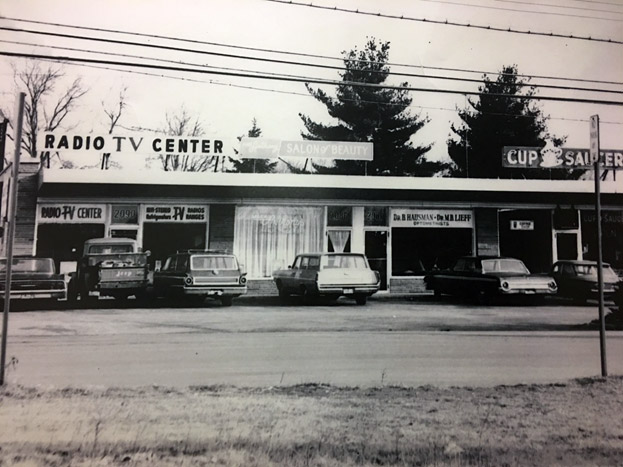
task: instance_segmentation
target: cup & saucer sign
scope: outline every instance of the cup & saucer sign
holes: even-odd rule
[[[503,167],[514,168],[572,169],[585,169],[593,167],[594,161],[591,157],[589,149],[567,148],[556,147],[549,141],[543,148],[533,147],[509,146],[503,146]],[[623,150],[614,150],[604,149],[600,151],[600,166],[605,169],[623,169]]]

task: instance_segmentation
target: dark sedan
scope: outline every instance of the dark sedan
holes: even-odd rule
[[[55,273],[55,266],[52,258],[40,258],[29,256],[15,256],[12,261],[11,294],[11,299],[65,299],[67,295],[67,290],[63,275]],[[6,258],[0,258],[0,293],[4,297],[7,269],[7,262]]]
[[[558,292],[560,296],[572,299],[579,302],[583,302],[589,299],[598,299],[598,265],[596,261],[573,260],[561,260],[553,264],[551,273],[558,285]],[[613,299],[618,288],[621,287],[621,280],[608,263],[602,263],[604,291],[604,297],[607,299]]]
[[[454,266],[450,269],[433,273],[424,278],[428,289],[433,290],[436,296],[444,294],[462,296],[484,297],[501,296],[535,296],[552,295],[556,293],[557,287],[555,280],[551,276],[544,274],[532,274],[521,260],[507,257],[485,256],[470,256],[459,258]]]

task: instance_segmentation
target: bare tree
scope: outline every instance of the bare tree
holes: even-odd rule
[[[109,124],[109,129],[108,133],[112,134],[120,119],[123,112],[127,105],[127,86],[124,86],[119,93],[119,97],[114,107],[108,108],[102,100],[102,105],[104,112],[108,118]],[[107,152],[108,153],[102,153],[102,156],[100,168],[103,170],[108,170],[110,163],[110,157],[111,153]]]
[[[40,157],[42,162],[49,166],[50,151],[43,151],[39,154],[37,150],[37,136],[40,131],[56,131],[61,125],[67,116],[74,108],[77,101],[88,91],[83,86],[80,78],[76,78],[68,88],[54,99],[55,89],[65,75],[60,68],[56,68],[51,65],[44,67],[41,62],[33,61],[20,70],[13,64],[15,82],[19,90],[25,88],[26,97],[24,107],[24,126],[21,144],[23,149],[33,158]]]
[[[218,157],[214,156],[193,156],[189,154],[167,154],[164,156],[160,156],[165,171],[173,171],[204,172],[213,169],[216,171],[218,167]],[[166,125],[163,131],[169,135],[174,136],[183,136],[198,137],[206,134],[202,123],[198,117],[193,118],[183,106],[177,113],[170,114],[166,113]]]

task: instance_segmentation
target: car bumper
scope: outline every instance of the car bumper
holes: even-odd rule
[[[379,290],[379,285],[318,285],[318,293],[322,295],[367,295],[371,295],[375,293]]]
[[[64,299],[68,296],[65,290],[52,291],[44,290],[34,290],[26,292],[15,291],[11,291],[10,295],[11,299]],[[4,297],[4,292],[2,292],[0,296]]]
[[[215,297],[224,296],[238,296],[247,293],[247,286],[184,286],[181,291],[186,295],[196,295],[217,296]]]
[[[506,290],[500,288],[498,292],[502,295],[555,295],[557,292],[557,290],[545,289],[514,289]]]
[[[100,283],[95,286],[95,290],[103,291],[114,290],[129,290],[127,289],[135,290],[139,290],[144,289],[148,286],[147,281],[129,281],[125,282],[112,282]]]

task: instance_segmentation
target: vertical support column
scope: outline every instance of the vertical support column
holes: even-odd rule
[[[365,253],[365,244],[364,221],[364,206],[356,206],[352,208],[352,220],[351,243],[351,251],[357,253]]]

